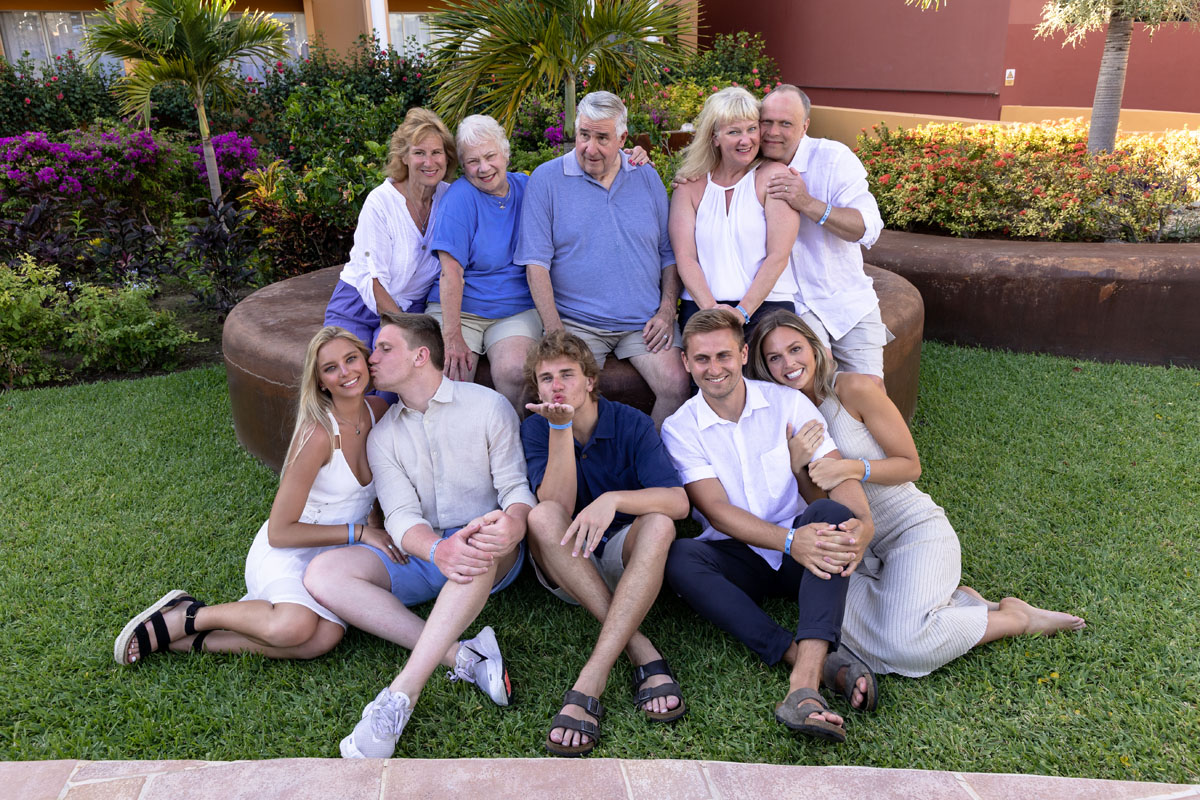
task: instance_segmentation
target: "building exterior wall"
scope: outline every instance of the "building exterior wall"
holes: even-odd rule
[[[742,30],[762,32],[769,54],[779,63],[784,79],[806,89],[816,104],[999,120],[1004,105],[1091,107],[1104,37],[1103,30],[1090,36],[1078,48],[1062,47],[1063,36],[1035,40],[1043,0],[978,0],[948,3],[936,11],[922,11],[897,0],[843,0],[837,3],[797,2],[793,0],[702,0],[702,37]],[[1151,38],[1142,25],[1135,26],[1123,103],[1126,108],[1200,113],[1200,29],[1164,26]],[[1015,70],[1014,85],[1005,86],[1005,70]]]

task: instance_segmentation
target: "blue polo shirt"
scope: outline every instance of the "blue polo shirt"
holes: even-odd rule
[[[534,308],[523,266],[513,264],[513,255],[517,245],[517,231],[528,175],[509,172],[507,176],[511,194],[500,209],[500,199],[479,190],[463,176],[454,182],[441,199],[430,245],[431,250],[444,251],[460,263],[465,270],[461,311],[489,319],[500,319]],[[440,284],[435,282],[427,302],[440,303]]]
[[[536,167],[526,190],[514,262],[519,265],[536,265],[549,269],[557,308],[562,317],[594,327],[614,331],[640,330],[658,310],[661,299],[661,271],[676,263],[668,236],[668,200],[662,181],[651,165],[632,167],[622,152],[620,168],[608,190],[582,170],[574,151]]]
[[[628,491],[660,487],[669,488],[682,486],[679,476],[649,416],[635,408],[600,397],[597,423],[589,441],[584,446],[574,441],[577,484],[575,515],[599,496],[609,491]],[[532,413],[522,422],[521,433],[530,485],[536,494],[544,477],[548,459],[549,424],[545,417]],[[634,516],[618,512],[603,538],[606,542],[610,534],[634,521]]]

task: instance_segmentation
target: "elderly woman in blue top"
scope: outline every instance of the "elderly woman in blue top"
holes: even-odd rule
[[[443,179],[457,169],[455,144],[448,128],[435,113],[422,108],[412,108],[391,137],[386,180],[367,195],[354,235],[354,244],[326,310],[325,324],[344,327],[372,346],[380,325],[380,311],[421,313],[424,309],[427,296],[440,267],[429,243],[440,200],[449,187]]]
[[[429,297],[428,313],[441,323],[445,352],[445,375],[453,380],[470,381],[474,378],[480,354],[487,354],[494,386],[519,410],[524,386],[523,369],[526,353],[542,334],[542,325],[529,290],[524,268],[512,264],[527,174],[506,172],[510,153],[508,137],[501,126],[490,116],[470,115],[458,127],[456,143],[464,174],[452,185],[441,202],[430,246],[440,260],[441,274]]]

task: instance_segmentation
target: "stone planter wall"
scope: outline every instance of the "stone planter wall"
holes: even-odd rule
[[[925,332],[929,338],[959,343],[1100,360],[1200,367],[1200,244],[1055,243],[965,239],[885,231],[874,247],[864,253],[870,262],[904,277],[920,290],[925,306]]]

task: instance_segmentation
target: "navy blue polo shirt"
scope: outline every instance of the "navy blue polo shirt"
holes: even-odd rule
[[[678,487],[682,485],[677,472],[649,416],[629,406],[600,397],[598,403],[598,419],[590,440],[584,446],[574,441],[577,484],[576,503],[573,516],[605,492]],[[544,477],[548,459],[549,423],[543,416],[532,414],[522,422],[521,437],[525,452],[530,485],[536,494]],[[618,512],[602,539],[606,541],[611,534],[634,521],[634,516]]]

